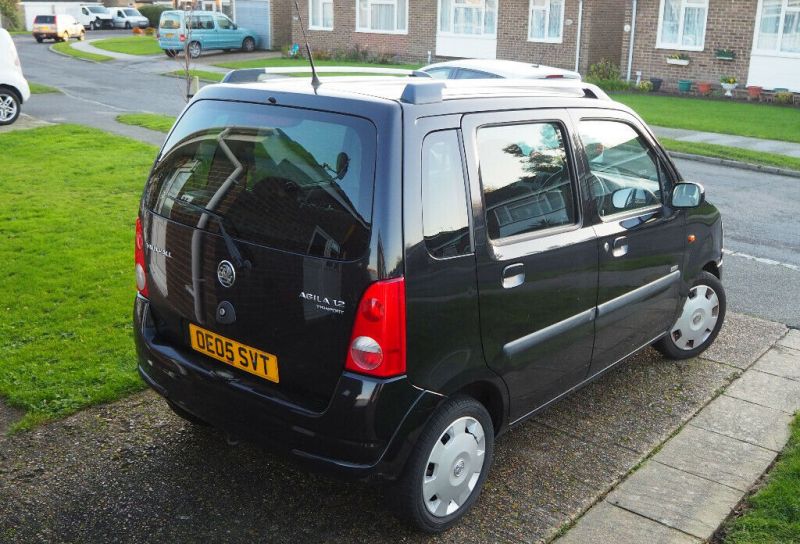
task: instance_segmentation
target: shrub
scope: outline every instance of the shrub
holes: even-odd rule
[[[637,85],[636,86],[636,90],[640,92],[651,92],[653,89],[653,85],[654,84],[649,81],[642,81]]]
[[[135,27],[132,29],[132,33],[135,35],[140,35],[144,34],[144,32],[141,28],[137,27]]]
[[[155,28],[151,27],[149,27],[145,29],[144,33],[148,36],[153,36],[155,33]]]
[[[20,22],[18,17],[17,4],[17,0],[0,0],[0,19],[3,19],[4,26],[10,29],[15,29],[20,27]]]
[[[148,19],[150,27],[157,28],[159,24],[160,16],[163,11],[171,10],[175,8],[167,6],[153,5],[144,5],[137,9],[140,13]]]
[[[792,92],[784,91],[774,93],[774,98],[775,102],[782,104],[789,104],[793,103],[794,96]]]
[[[620,80],[620,68],[610,60],[606,59],[602,59],[601,61],[590,66],[587,80],[591,78],[599,81],[608,80]]]
[[[600,79],[591,77],[587,77],[584,81],[596,85],[607,92],[624,91],[630,90],[635,84],[617,78],[613,79]]]

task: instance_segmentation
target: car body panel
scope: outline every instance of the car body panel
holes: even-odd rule
[[[7,30],[0,28],[0,86],[10,87],[17,93],[23,104],[30,99],[30,89],[27,81],[23,74],[20,61],[12,38]]]

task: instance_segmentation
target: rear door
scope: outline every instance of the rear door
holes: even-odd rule
[[[597,110],[575,110],[575,122],[585,151],[583,157],[592,198],[591,221],[595,222],[599,243],[599,285],[595,348],[590,373],[597,373],[658,338],[670,327],[675,318],[679,300],[680,270],[686,245],[684,216],[665,205],[673,183],[667,162],[647,132],[632,116],[623,112],[601,113]]]
[[[487,364],[505,379],[511,398],[511,421],[516,420],[557,397],[585,378],[591,357],[594,327],[593,321],[597,292],[597,243],[594,229],[585,220],[585,191],[579,183],[569,116],[564,110],[537,110],[533,111],[470,115],[464,119],[463,128],[472,192],[476,196],[475,241],[483,350]]]
[[[266,390],[314,410],[323,410],[343,369],[357,303],[370,280],[366,262],[370,237],[375,161],[376,130],[370,121],[350,116],[276,106],[204,100],[191,105],[174,129],[145,191],[143,210],[151,307],[161,340],[252,388]],[[250,347],[277,359],[277,382],[247,373]],[[218,336],[234,342],[232,350],[198,351]]]

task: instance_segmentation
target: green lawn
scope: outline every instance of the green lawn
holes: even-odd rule
[[[134,55],[150,55],[163,54],[162,50],[159,46],[156,38],[151,36],[138,36],[137,35],[122,37],[93,41],[92,46],[109,51]]]
[[[113,60],[112,57],[78,50],[73,48],[69,42],[57,42],[51,46],[54,50],[68,55],[74,57],[92,61],[103,62]]]
[[[0,134],[4,167],[0,179],[0,312],[0,394],[9,404],[27,411],[17,428],[27,428],[40,421],[63,416],[95,403],[110,401],[144,387],[137,374],[132,332],[132,306],[135,293],[133,266],[134,228],[138,202],[157,148],[98,130],[71,125],[61,125]]]
[[[696,98],[650,95],[642,93],[631,94],[621,93],[612,95],[613,99],[629,106],[642,116],[647,123],[656,126],[687,129],[795,142],[800,142],[800,108],[784,107],[773,105]]]
[[[800,159],[784,155],[750,150],[733,147],[712,144],[688,142],[665,138],[658,139],[667,150],[705,156],[739,161],[754,164],[771,166],[800,171]]]
[[[308,61],[304,59],[286,58],[263,58],[248,60],[217,63],[217,66],[234,69],[245,68],[278,67],[309,67]],[[359,62],[327,60],[315,61],[316,67],[337,66],[383,68],[387,68],[406,69],[411,70],[420,68],[422,64],[382,64]]]
[[[734,519],[726,529],[725,544],[783,544],[800,543],[800,417],[796,417],[793,423],[790,441],[779,457],[778,461],[769,474],[765,486],[749,499],[744,513],[741,517]]]
[[[122,114],[117,116],[116,120],[121,123],[131,125],[138,126],[152,130],[167,133],[173,125],[176,119],[175,117],[164,115],[144,113],[137,113],[133,114]]]
[[[57,88],[37,83],[29,82],[30,92],[33,94],[38,94],[57,93],[61,92]]]
[[[226,74],[201,70],[189,70],[190,76],[192,77],[197,76],[201,80],[212,82],[220,82]],[[184,78],[185,76],[184,70],[177,70],[162,74],[171,77]]]

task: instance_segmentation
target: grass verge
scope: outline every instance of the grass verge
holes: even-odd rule
[[[211,82],[220,82],[227,74],[200,70],[188,70],[191,77],[197,76],[201,80]],[[184,70],[176,70],[162,74],[166,76],[178,78],[184,78],[185,74]]]
[[[157,40],[151,36],[134,36],[114,38],[93,41],[92,46],[108,51],[133,55],[152,55],[163,54],[162,50],[159,46]]]
[[[255,59],[239,61],[224,62],[216,64],[217,66],[234,69],[247,68],[278,67],[308,67],[308,61],[304,59],[284,58],[262,58],[260,59]],[[347,61],[323,60],[315,61],[316,67],[335,66],[381,68],[409,69],[410,70],[421,68],[422,64],[383,64]]]
[[[747,163],[800,171],[800,159],[784,155],[738,148],[713,144],[689,142],[665,138],[658,139],[667,150],[704,156],[738,161]]]
[[[57,42],[51,46],[53,50],[77,58],[99,62],[103,62],[113,60],[112,57],[107,56],[83,51],[72,48],[71,44],[68,42]]]
[[[659,96],[641,93],[631,93],[613,94],[612,98],[631,107],[651,125],[761,138],[794,142],[800,142],[800,108],[796,108],[766,104],[747,103],[723,100],[667,96]]]
[[[792,432],[789,442],[768,476],[764,487],[748,499],[746,509],[743,515],[733,520],[727,528],[724,541],[727,544],[781,544],[800,543],[800,415],[792,423]]]
[[[136,113],[132,114],[122,114],[117,116],[116,119],[120,123],[137,126],[160,132],[167,133],[171,128],[175,122],[176,118],[171,116],[157,114],[143,113]]]
[[[29,82],[29,86],[31,94],[41,94],[56,93],[60,93],[60,90],[54,87],[49,86],[37,83]]]
[[[131,312],[135,292],[132,262],[135,217],[142,188],[157,148],[109,133],[74,125],[62,125],[0,134],[0,149],[4,150],[4,167],[0,185],[0,283],[0,393],[11,405],[27,411],[15,429],[28,428],[39,422],[66,415],[93,404],[110,401],[144,387],[136,372]]]

